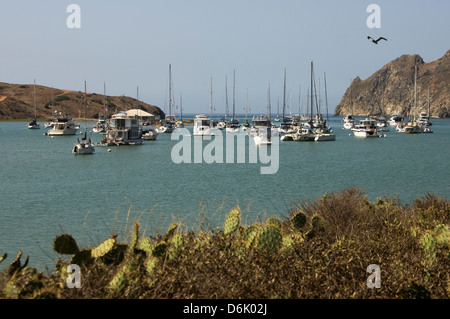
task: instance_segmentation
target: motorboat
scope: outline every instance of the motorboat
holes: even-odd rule
[[[344,129],[350,130],[351,129],[355,126],[355,119],[352,114],[347,114],[343,119],[344,123],[343,125]]]
[[[79,124],[75,123],[72,119],[72,118],[71,114],[67,113],[63,115],[62,113],[58,113],[60,114],[55,118],[53,127],[50,128],[46,134],[47,135],[52,136],[56,136],[75,135],[80,127]]]
[[[395,127],[402,123],[404,119],[402,115],[397,113],[391,116],[389,121],[388,122],[390,126]]]
[[[376,125],[376,120],[372,119],[366,119],[368,118],[361,120],[360,123],[353,128],[352,129],[353,132],[355,137],[367,138],[368,137],[378,137],[380,136]]]
[[[259,146],[260,145],[268,145],[272,144],[272,129],[271,127],[268,127],[264,128],[260,128],[256,131],[255,131],[253,135],[252,134],[255,144],[255,145]]]
[[[427,112],[421,112],[419,116],[418,124],[419,123],[421,125],[431,126],[432,125],[432,121],[431,121],[430,117]]]
[[[203,114],[199,114],[194,118],[193,135],[194,136],[209,136],[214,135],[213,130],[212,124],[213,124],[210,118]]]
[[[152,128],[148,128],[142,131],[142,139],[145,140],[156,140],[157,137],[159,133],[154,129]]]

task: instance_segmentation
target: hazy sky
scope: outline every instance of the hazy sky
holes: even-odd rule
[[[314,62],[315,75],[323,87],[323,77],[326,72],[328,99],[331,113],[340,100],[353,77],[360,76],[363,80],[390,61],[404,54],[420,54],[426,62],[439,58],[450,48],[450,0],[400,0],[396,1],[328,0],[307,1],[293,0],[167,0],[152,1],[74,0],[8,1],[0,0],[0,82],[17,83],[32,83],[35,78],[38,84],[72,90],[84,90],[85,79],[90,92],[102,93],[105,81],[108,95],[125,95],[135,97],[139,85],[139,99],[167,110],[168,90],[168,65],[172,65],[173,88],[177,105],[182,93],[183,113],[209,113],[211,76],[213,80],[213,102],[216,114],[225,112],[225,77],[228,76],[228,100],[231,109],[233,86],[233,69],[236,73],[236,112],[244,112],[247,91],[250,112],[265,112],[267,103],[267,88],[270,83],[272,112],[276,114],[278,101],[282,106],[284,67],[287,71],[287,92],[292,102],[293,112],[298,113],[299,85],[303,104],[310,79],[310,61]],[[66,21],[71,14],[65,11],[70,4],[78,4],[81,10],[80,28],[68,28]],[[379,4],[381,28],[368,28],[366,20],[372,13],[365,11],[370,4]],[[367,35],[387,37],[388,41],[375,45],[367,40]]]

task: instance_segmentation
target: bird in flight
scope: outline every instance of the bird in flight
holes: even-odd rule
[[[367,36],[367,39],[371,39],[373,43],[378,44],[379,41],[382,40],[386,40],[387,42],[387,39],[383,37],[380,37],[376,40],[369,36]]]

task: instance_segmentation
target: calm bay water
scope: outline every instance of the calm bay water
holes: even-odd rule
[[[146,141],[140,146],[114,147],[96,147],[96,154],[89,156],[73,156],[70,151],[77,138],[73,136],[51,138],[43,135],[47,129],[27,130],[25,122],[0,122],[0,254],[8,252],[8,259],[0,265],[0,269],[9,264],[20,250],[31,258],[28,265],[42,269],[47,265],[51,270],[58,256],[52,249],[53,237],[64,232],[71,233],[81,247],[98,244],[115,232],[123,240],[135,219],[139,219],[146,233],[164,232],[170,222],[182,220],[187,230],[221,227],[226,213],[237,204],[245,212],[243,222],[248,223],[270,216],[286,216],[291,205],[349,187],[360,186],[371,200],[383,195],[398,196],[401,201],[407,203],[429,192],[445,197],[450,196],[450,120],[433,119],[432,134],[407,135],[396,133],[392,127],[386,138],[356,139],[350,131],[342,130],[341,118],[334,117],[329,120],[337,136],[335,142],[280,142],[278,173],[271,175],[260,175],[260,168],[270,164],[256,163],[174,164],[171,158],[171,149],[179,141],[173,141],[170,134],[160,134],[156,141]],[[91,136],[96,143],[103,136],[95,133]],[[211,141],[203,141],[204,147]]]

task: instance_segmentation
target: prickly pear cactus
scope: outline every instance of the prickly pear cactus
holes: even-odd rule
[[[105,241],[97,247],[91,250],[91,253],[92,257],[97,258],[101,257],[105,255],[113,249],[116,242],[115,238],[110,238]]]
[[[279,228],[272,226],[266,226],[258,238],[258,248],[264,250],[271,251],[269,252],[274,252],[278,251],[281,246],[282,242],[282,236],[280,232]]]
[[[307,219],[306,215],[302,212],[300,211],[293,215],[291,219],[293,225],[296,230],[300,231],[306,224]]]
[[[128,285],[128,281],[126,272],[122,270],[120,270],[113,278],[110,282],[109,284],[109,288],[110,292],[114,295],[118,295],[123,293]]]
[[[233,208],[229,213],[226,218],[224,228],[224,235],[232,234],[233,233],[238,229],[240,222],[240,212],[239,208]]]
[[[450,228],[448,225],[442,224],[438,224],[434,229],[434,236],[438,245],[441,245],[447,248],[450,246]]]
[[[81,267],[83,265],[87,265],[92,263],[94,259],[93,258],[90,249],[84,249],[79,251],[73,255],[70,262],[71,264],[75,264]]]
[[[7,253],[4,253],[2,257],[0,257],[0,263],[5,259],[7,258]]]
[[[424,262],[425,266],[431,266],[431,264],[435,261],[436,257],[436,250],[435,252],[436,240],[431,233],[426,233],[422,238],[422,245],[424,250],[425,256],[425,260]]]
[[[311,224],[312,228],[319,232],[320,231],[324,231],[324,225],[323,220],[318,216],[316,215],[311,218]]]
[[[257,239],[259,235],[262,231],[262,229],[261,225],[257,224],[253,224],[245,229],[244,232],[243,238],[245,243],[245,247],[247,248],[251,248],[255,246],[256,244]]]
[[[163,240],[168,241],[171,239],[177,229],[179,225],[176,223],[172,223],[168,228],[168,229],[166,233],[163,238]]]
[[[281,228],[281,222],[279,218],[275,217],[272,217],[268,218],[266,222],[266,226],[270,226],[268,225],[274,226],[280,228]]]
[[[134,226],[133,227],[133,233],[130,244],[129,249],[130,252],[133,253],[138,243],[139,239],[140,226],[139,222],[135,222]]]
[[[167,248],[167,243],[163,242],[162,242],[155,244],[152,250],[152,256],[159,257],[161,257],[165,255]]]
[[[176,258],[180,255],[183,248],[184,242],[184,238],[182,234],[176,234],[171,238],[170,243],[168,249],[169,260],[172,260]]]
[[[71,255],[76,254],[79,250],[79,249],[75,240],[70,234],[60,234],[62,235],[57,235],[54,240],[53,245],[54,250],[60,254],[67,254]]]
[[[139,250],[144,251],[147,255],[151,254],[153,247],[153,245],[151,240],[149,237],[145,237],[140,240],[139,241],[136,247]]]

